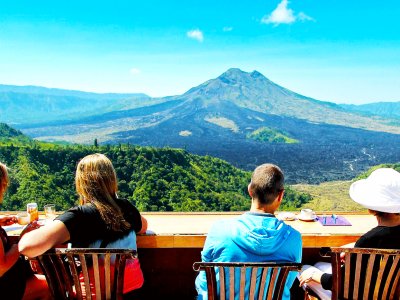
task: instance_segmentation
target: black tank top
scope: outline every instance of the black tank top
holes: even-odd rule
[[[25,257],[20,256],[16,263],[5,273],[0,278],[0,283],[1,299],[14,300],[18,300],[22,299],[25,289],[27,279],[34,274],[33,273],[28,262],[23,258]],[[11,248],[11,244],[8,236],[4,228],[0,227],[0,239],[3,244],[4,252],[7,252]]]

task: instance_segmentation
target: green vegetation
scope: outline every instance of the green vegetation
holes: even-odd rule
[[[24,135],[23,134],[22,132],[11,127],[4,123],[0,123],[0,143],[3,144],[9,144],[14,143],[21,144],[25,144],[30,142],[30,139]]]
[[[292,211],[297,210],[312,200],[312,198],[310,194],[304,192],[298,191],[289,186],[285,187],[284,199],[279,209],[279,210],[284,211]]]
[[[349,190],[351,183],[357,180],[366,178],[375,170],[379,168],[392,168],[400,172],[400,163],[393,164],[383,164],[372,167],[367,171],[361,174],[351,181],[333,181],[322,183],[318,185],[308,185],[300,184],[291,186],[297,193],[305,193],[306,195],[310,195],[311,199],[303,207],[311,208],[317,211],[365,211],[366,209],[352,200],[349,195]]]
[[[119,179],[119,196],[128,199],[143,211],[234,211],[247,210],[251,204],[247,191],[247,185],[250,179],[250,173],[236,168],[224,161],[213,157],[192,155],[181,149],[143,147],[128,145],[102,146],[95,142],[93,146],[69,145],[59,145],[34,141],[25,136],[19,131],[0,123],[0,161],[6,163],[10,169],[11,183],[2,206],[2,210],[24,210],[28,202],[37,202],[41,210],[45,204],[55,203],[58,210],[66,210],[75,204],[78,198],[74,189],[74,175],[77,162],[86,155],[97,152],[105,153],[113,162]],[[363,211],[363,208],[350,199],[348,191],[352,181],[332,181],[316,185],[300,185],[286,186],[285,195],[280,210],[297,210],[306,207],[319,211]],[[389,167],[400,171],[400,163],[378,165],[359,175],[355,180],[367,177],[373,170],[383,167]]]
[[[379,168],[392,168],[399,172],[400,172],[400,163],[396,163],[394,164],[382,164],[375,166],[371,168],[367,171],[363,173],[356,177],[357,181],[359,179],[363,179],[368,177],[373,171]]]
[[[349,188],[352,182],[353,181],[329,181],[331,182],[326,182],[316,185],[300,184],[291,186],[295,191],[311,195],[311,201],[304,205],[302,208],[310,208],[316,211],[365,211],[365,208],[364,208],[353,201],[349,196]]]
[[[299,141],[288,136],[288,134],[284,133],[272,128],[266,127],[262,127],[252,132],[247,134],[246,138],[257,140],[255,141],[260,141],[272,143],[285,143],[289,144],[298,143]]]
[[[0,143],[0,161],[5,162],[10,169],[11,182],[3,203],[2,210],[24,210],[28,202],[37,202],[41,210],[45,204],[54,203],[58,210],[65,210],[76,204],[78,198],[74,189],[74,175],[77,162],[86,155],[97,152],[103,153],[111,159],[115,167],[119,181],[119,196],[128,199],[142,211],[239,211],[249,209],[250,199],[247,193],[247,186],[250,179],[250,173],[236,168],[224,161],[213,157],[192,155],[181,149],[143,147],[127,145],[109,146],[95,145],[91,146],[71,145],[58,145],[47,143],[41,143],[31,140],[25,144],[18,143],[4,144]],[[283,208],[288,209],[296,209],[311,198],[306,195],[287,188]]]

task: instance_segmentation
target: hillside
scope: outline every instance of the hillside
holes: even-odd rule
[[[23,134],[22,132],[11,127],[4,123],[0,123],[0,138],[4,139],[9,138],[14,138],[23,136]]]
[[[294,139],[290,137],[285,133],[279,131],[275,129],[264,127],[262,127],[252,132],[247,134],[247,138],[252,139],[258,141],[273,143],[288,143],[286,144],[298,143],[299,141]]]
[[[8,143],[0,142],[0,160],[10,166],[11,184],[3,205],[3,210],[21,210],[34,198],[40,208],[47,203],[56,203],[58,210],[67,209],[76,203],[77,198],[74,188],[74,175],[77,162],[86,155],[97,152],[105,153],[114,163],[119,181],[119,195],[128,199],[144,211],[215,211],[248,210],[250,203],[247,188],[251,172],[242,171],[219,159],[208,156],[193,155],[179,149],[144,147],[127,145],[111,146],[62,146],[49,143],[45,144],[29,140],[18,131],[5,124],[0,124],[0,141],[7,139]],[[285,197],[280,210],[297,210],[307,207],[319,211],[365,211],[348,197],[348,190],[352,181],[332,181],[319,184],[308,185],[300,184],[285,186]],[[390,167],[400,171],[400,163],[375,165],[365,172],[358,174],[354,180],[367,177],[375,168]]]
[[[376,102],[378,103],[373,103],[358,105],[349,105],[343,104],[340,106],[349,111],[350,111],[367,116],[381,117],[382,119],[386,118],[387,119],[391,119],[394,121],[390,121],[390,123],[398,126],[400,123],[400,102]]]
[[[8,144],[12,143],[16,144],[27,143],[31,141],[31,139],[23,134],[22,132],[11,127],[4,123],[0,123],[0,144]]]
[[[383,164],[375,166],[360,174],[354,179],[350,181],[335,181],[327,182],[316,185],[306,185],[300,184],[291,186],[297,192],[308,194],[311,196],[311,200],[302,207],[312,208],[316,211],[366,211],[366,209],[352,200],[349,196],[349,190],[351,183],[356,180],[365,178],[371,174],[371,172],[379,168],[392,168],[400,172],[400,163],[393,164]]]
[[[316,185],[302,185],[304,184],[293,185],[293,189],[299,192],[304,193],[311,195],[311,200],[309,203],[305,204],[304,208],[310,208],[316,211],[365,211],[365,208],[364,208],[353,201],[349,196],[348,191],[352,181],[333,181],[331,182],[326,182]]]
[[[23,210],[28,202],[37,202],[41,210],[45,204],[55,203],[58,210],[64,210],[74,205],[77,200],[74,185],[74,177],[76,165],[79,160],[90,153],[101,152],[108,156],[112,161],[115,167],[119,181],[119,196],[126,198],[137,206],[141,211],[228,211],[247,210],[250,205],[250,199],[247,193],[247,187],[250,177],[250,173],[238,169],[219,159],[208,156],[199,156],[190,154],[183,150],[167,148],[161,149],[126,145],[97,147],[93,146],[71,146],[47,145],[43,146],[39,143],[30,143],[22,145],[0,145],[0,161],[6,163],[10,169],[11,183],[2,206],[3,210]],[[293,209],[297,208],[310,199],[307,195],[295,192],[288,187],[282,208]]]

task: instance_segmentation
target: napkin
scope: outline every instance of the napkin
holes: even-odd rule
[[[320,216],[320,214],[317,218],[318,222],[319,222],[324,226],[351,226],[351,224],[345,217],[336,215],[336,218],[333,218],[332,215],[328,215]]]

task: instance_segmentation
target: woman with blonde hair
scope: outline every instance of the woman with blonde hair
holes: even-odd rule
[[[1,290],[0,299],[10,299],[46,299],[50,296],[45,276],[33,274],[28,263],[19,254],[17,244],[11,244],[6,232],[1,226],[13,225],[16,221],[15,217],[7,216],[2,216],[0,220],[0,292]],[[8,186],[9,181],[7,169],[5,165],[0,162],[0,203],[2,203],[3,198]]]
[[[79,205],[70,209],[50,223],[38,229],[25,234],[19,242],[19,251],[29,257],[38,256],[56,245],[68,242],[75,248],[91,247],[96,248],[112,245],[116,248],[127,248],[136,249],[136,233],[145,233],[147,228],[147,221],[140,214],[136,207],[125,199],[117,198],[117,177],[112,163],[105,155],[96,153],[85,157],[78,163],[75,179],[76,189],[79,196]],[[143,276],[138,261],[135,259],[135,265],[126,266],[131,269],[134,276],[125,276],[124,293],[128,292],[141,287],[143,283]]]

